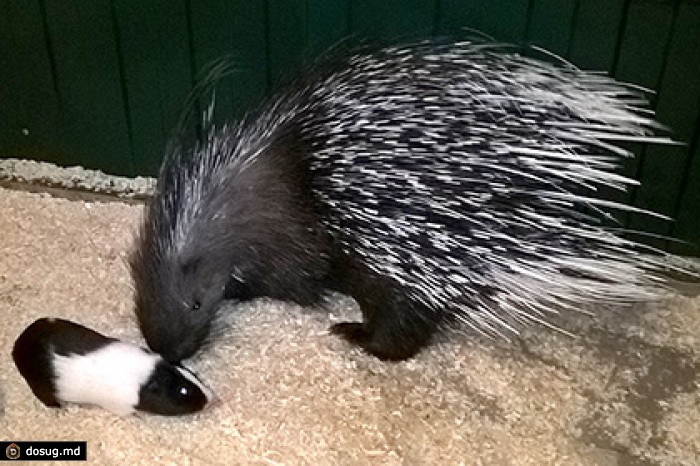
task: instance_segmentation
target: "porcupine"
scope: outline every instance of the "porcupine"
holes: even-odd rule
[[[331,330],[382,359],[407,359],[427,345],[436,331],[452,326],[467,326],[490,336],[507,336],[531,321],[547,325],[550,314],[602,302],[627,302],[655,298],[662,288],[663,254],[642,255],[643,247],[604,225],[614,211],[636,210],[601,198],[601,187],[623,190],[636,183],[618,173],[624,158],[633,155],[615,142],[667,143],[640,90],[598,73],[585,72],[567,64],[535,60],[493,44],[465,41],[416,43],[353,54],[332,67],[319,67],[311,78],[301,78],[239,121],[208,128],[199,142],[191,146],[174,145],[163,161],[154,198],[149,202],[131,261],[139,325],[150,347],[173,363],[193,355],[210,339],[223,298],[243,300],[266,296],[307,306],[317,304],[329,289],[352,295],[362,309],[363,321],[336,324]]]

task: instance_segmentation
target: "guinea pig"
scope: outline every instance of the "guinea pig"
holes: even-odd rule
[[[182,367],[170,364],[160,356],[137,346],[107,337],[81,325],[63,319],[41,318],[29,325],[15,342],[12,354],[15,364],[36,397],[47,406],[58,407],[65,403],[75,403],[96,405],[121,416],[130,415],[137,410],[162,415],[180,415],[194,413],[203,409],[211,398],[210,393],[193,373]]]

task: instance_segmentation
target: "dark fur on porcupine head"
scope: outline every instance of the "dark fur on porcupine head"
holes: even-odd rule
[[[526,58],[494,45],[469,42],[424,42],[350,55],[335,67],[322,67],[275,96],[243,120],[205,129],[204,136],[194,147],[177,146],[166,157],[132,260],[139,323],[149,345],[173,362],[192,355],[202,346],[215,325],[219,304],[226,294],[237,299],[270,296],[307,305],[315,303],[327,287],[352,295],[362,308],[364,322],[335,325],[334,331],[383,359],[408,358],[429,342],[431,334],[445,325],[465,325],[488,335],[508,336],[530,321],[548,325],[548,316],[560,310],[578,310],[587,304],[644,300],[657,297],[663,288],[660,273],[665,264],[662,256],[641,254],[645,249],[604,227],[614,211],[635,209],[598,198],[601,187],[623,190],[636,182],[618,174],[623,158],[633,155],[615,142],[670,143],[669,138],[653,136],[656,124],[650,117],[639,91],[599,74],[584,72],[566,64],[552,64]]]

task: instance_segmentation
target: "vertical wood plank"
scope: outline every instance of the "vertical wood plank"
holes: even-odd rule
[[[566,56],[574,64],[582,69],[611,71],[614,63],[617,44],[622,33],[621,22],[624,12],[625,0],[580,0],[573,22],[573,28],[571,32],[571,39]]]
[[[641,178],[642,186],[637,190],[636,205],[679,218],[673,223],[641,219],[633,217],[630,224],[632,228],[642,228],[655,233],[666,235],[682,233],[688,235],[690,229],[682,224],[686,222],[697,227],[700,214],[700,205],[690,203],[686,203],[684,209],[678,208],[679,200],[684,197],[683,189],[687,184],[688,171],[692,164],[690,150],[695,149],[690,145],[696,135],[700,112],[700,39],[700,3],[681,3],[677,12],[661,85],[658,90],[657,109],[657,119],[672,128],[672,137],[686,144],[672,147],[654,146],[647,148],[641,169]],[[681,239],[698,241],[700,235],[697,232],[695,238],[685,237]],[[680,211],[688,209],[695,214],[695,219],[686,212]],[[700,191],[697,184],[694,189]]]
[[[674,9],[671,3],[646,0],[638,0],[630,3],[626,18],[624,35],[614,65],[614,74],[620,80],[637,84],[652,90],[658,89],[663,75],[668,45],[673,33]],[[649,205],[646,199],[638,200],[639,193],[643,192],[642,196],[648,200],[650,194],[658,191],[658,185],[642,175],[649,149],[652,154],[657,150],[674,152],[674,148],[649,148],[632,145],[637,156],[626,163],[625,174],[642,182],[642,187],[633,187],[621,200],[636,206],[669,214],[670,208],[657,205]],[[669,223],[662,220],[653,220],[643,215],[630,213],[621,217],[626,227],[632,230],[640,230],[662,235],[669,227]],[[665,241],[649,237],[643,240],[654,247],[663,247]],[[657,103],[657,94],[648,95],[654,108]]]
[[[576,4],[576,0],[536,0],[533,5],[526,33],[526,38],[527,42],[541,47],[560,56],[564,57],[568,50]]]
[[[613,73],[620,80],[634,83],[652,89],[658,84],[664,60],[664,54],[666,46],[672,31],[673,8],[671,4],[667,2],[641,0],[630,3],[624,28],[623,36],[614,65]]]
[[[306,46],[308,42],[307,15],[307,5],[305,0],[268,0],[268,11],[267,24],[269,61],[268,70],[268,89],[272,90],[279,87],[283,83],[293,79],[300,71],[306,57]]]
[[[614,66],[618,45],[621,41],[624,31],[623,18],[626,12],[626,0],[577,0],[574,11],[568,44],[568,48],[564,56],[574,65],[582,69],[596,71],[605,71],[610,74]],[[627,199],[627,194],[607,187],[601,187],[599,193],[604,198],[620,202]],[[618,214],[617,217],[625,217]]]
[[[49,42],[44,29],[41,4],[36,0],[6,0],[3,4],[0,20],[0,101],[2,117],[0,117],[0,157],[34,158],[59,163],[77,164],[78,160],[73,153],[63,151],[55,144],[61,137],[60,97],[56,91]]]
[[[665,61],[665,49],[672,32],[673,8],[670,3],[646,0],[636,0],[629,3],[623,14],[625,20],[621,39],[613,59],[612,73],[617,79],[651,89],[658,88]],[[624,175],[637,179],[640,177],[644,151],[642,146],[635,144],[626,144],[637,156],[625,162]],[[615,200],[626,203],[633,203],[637,190],[634,186],[626,193],[616,193]],[[632,228],[632,218],[638,216],[631,214],[621,214],[617,216],[626,227]],[[648,238],[647,242],[658,246],[659,242]],[[650,99],[654,101],[654,95],[649,95]]]
[[[122,58],[122,68],[133,149],[135,173],[155,175],[164,154],[165,142],[171,135],[191,85],[187,31],[184,3],[164,0],[152,0],[146,3],[136,0],[114,0],[114,8]]]
[[[307,17],[308,39],[307,44],[308,52],[311,56],[315,56],[328,50],[337,44],[342,41],[346,41],[351,32],[350,27],[350,15],[349,9],[351,0],[307,0]]]
[[[700,256],[700,116],[696,121],[696,130],[690,146],[690,153],[689,164],[686,170],[687,179],[685,179],[684,190],[677,206],[676,220],[672,233],[672,237],[683,241],[686,243],[671,243],[669,249],[672,252],[685,255]]]
[[[523,40],[526,31],[529,0],[440,0],[440,15],[438,29],[441,33],[459,33],[466,27],[479,31],[490,36],[499,41],[519,43]]]
[[[192,63],[193,74],[197,76],[211,62],[225,56],[233,62],[235,71],[221,80],[216,89],[216,106],[215,121],[219,123],[240,117],[263,97],[267,88],[267,69],[269,60],[267,39],[266,0],[190,0],[192,28],[192,42],[194,63]]]
[[[62,118],[65,124],[61,139],[57,143],[63,153],[72,155],[71,161],[89,167],[100,167],[115,174],[135,174],[125,109],[125,102],[120,81],[118,46],[115,40],[114,20],[108,0],[73,1],[56,0],[46,2],[46,18],[56,60],[57,86],[63,101]]]
[[[354,34],[361,38],[376,40],[400,41],[429,36],[435,31],[436,14],[438,5],[436,0],[385,0],[381,1],[365,0],[352,0],[350,5],[351,27]]]

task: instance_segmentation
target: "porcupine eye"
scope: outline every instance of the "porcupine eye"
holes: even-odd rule
[[[183,276],[194,276],[197,272],[199,268],[200,260],[198,259],[192,259],[186,261],[181,265],[181,269]]]
[[[182,264],[181,268],[183,277],[186,277],[188,281],[192,283],[199,284],[200,277],[198,277],[200,261],[198,258],[193,260],[189,260]],[[202,306],[201,300],[198,298],[194,298],[191,303],[191,310],[198,311]]]

